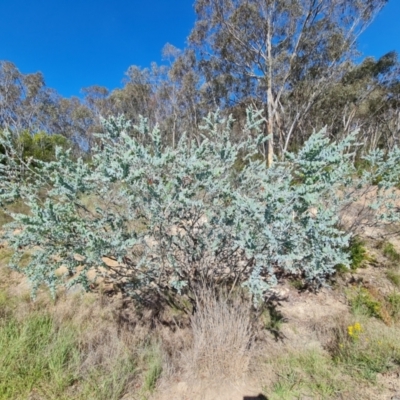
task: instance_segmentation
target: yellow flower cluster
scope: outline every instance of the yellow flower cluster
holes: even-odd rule
[[[359,335],[362,331],[361,323],[357,322],[353,325],[348,326],[347,331],[348,335],[352,338],[354,339],[358,339]]]

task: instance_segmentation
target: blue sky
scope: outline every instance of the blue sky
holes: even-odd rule
[[[168,42],[182,49],[195,20],[193,9],[193,0],[17,0],[0,0],[0,60],[12,61],[24,73],[40,71],[44,74],[46,84],[56,89],[64,96],[79,95],[81,88],[96,84],[112,89],[121,85],[124,73],[130,65],[149,66],[152,61],[161,62],[161,49]],[[360,49],[367,55],[378,57],[392,50],[400,51],[400,0],[390,0],[388,5],[363,35],[360,41]]]

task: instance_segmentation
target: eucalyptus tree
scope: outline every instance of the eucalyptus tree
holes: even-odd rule
[[[137,121],[140,114],[141,115],[151,120],[152,113],[151,100],[153,94],[152,75],[151,69],[147,68],[141,68],[135,65],[130,66],[125,74],[124,85],[123,89],[116,89],[111,93],[111,97],[114,104],[119,113],[123,113],[125,116],[133,121]]]
[[[354,118],[360,126],[363,135],[359,139],[366,143],[368,149],[374,149],[378,147],[390,150],[399,145],[400,133],[400,65],[396,53],[392,52],[375,61],[370,59],[362,65],[366,71],[366,75],[370,77],[366,96],[364,101],[360,102],[357,112]]]
[[[124,86],[120,89],[116,89],[109,93],[99,93],[100,88],[91,88],[85,100],[89,103],[89,107],[94,108],[96,115],[106,116],[122,114],[127,118],[135,122],[139,121],[140,117],[145,117],[150,128],[158,126],[160,130],[164,144],[168,143],[175,147],[181,136],[185,131],[191,137],[193,133],[197,132],[201,117],[207,113],[202,111],[202,105],[198,90],[199,77],[195,69],[196,58],[192,51],[182,51],[167,43],[163,50],[163,58],[168,64],[160,65],[153,62],[149,68],[143,68],[133,65],[129,67],[124,80]],[[100,114],[97,110],[104,110]]]
[[[110,108],[109,101],[108,102],[110,92],[107,88],[97,85],[86,87],[80,90],[84,96],[84,102],[89,109],[91,110],[94,115],[99,116],[106,116],[107,112]]]
[[[293,149],[298,148],[312,130],[327,126],[327,133],[334,139],[339,139],[355,130],[359,130],[359,141],[363,143],[362,152],[379,147],[391,149],[396,142],[399,131],[398,126],[399,122],[398,113],[398,90],[400,79],[400,64],[394,51],[386,54],[377,60],[371,57],[367,57],[360,63],[351,67],[340,80],[333,82],[315,102],[306,119],[298,123],[296,135],[289,146]],[[294,118],[297,108],[296,104],[301,104],[307,101],[307,92],[300,87],[290,92],[290,106],[289,114]]]
[[[173,126],[174,130],[173,143],[176,143],[185,131],[191,138],[198,137],[200,120],[208,113],[209,109],[203,102],[203,97],[199,89],[200,81],[200,77],[196,70],[196,58],[194,52],[188,48],[182,51],[167,43],[163,50],[163,57],[169,61],[168,75],[164,81],[163,91],[165,104],[170,110],[169,115],[173,117]]]
[[[40,72],[28,74],[22,74],[13,63],[6,61],[0,61],[0,127],[8,127],[18,131],[28,129],[32,131],[46,129],[46,118],[44,118],[44,111],[50,108],[54,102],[54,92],[46,88],[43,75]]]
[[[79,152],[79,144],[83,141],[89,142],[90,138],[86,140],[88,135],[90,136],[90,127],[93,123],[93,112],[76,97],[68,99],[61,96],[54,90],[46,86],[43,74],[39,72],[26,74],[20,72],[14,64],[8,61],[0,61],[0,129],[7,129],[13,132],[15,137],[24,136],[27,145],[27,134],[34,136],[37,133],[52,135],[61,135],[69,139],[70,143],[75,145],[74,150]],[[53,139],[47,138],[43,143],[47,141],[51,142]],[[17,144],[23,141],[15,139]]]
[[[275,141],[282,152],[287,150],[290,140],[300,122],[305,120],[316,102],[332,83],[341,78],[356,55],[356,40],[386,3],[388,0],[196,0],[195,5],[197,21],[188,40],[196,49],[199,59],[199,65],[211,96],[218,101],[220,106],[229,106],[244,99],[251,99],[257,104],[263,104],[267,118],[266,129],[271,138],[268,142],[268,164],[272,163]],[[305,101],[296,104],[295,113],[288,113],[291,107],[290,94],[297,89],[302,91]]]

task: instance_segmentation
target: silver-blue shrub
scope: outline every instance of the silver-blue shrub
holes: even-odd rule
[[[240,284],[248,288],[255,299],[259,299],[274,286],[278,277],[287,274],[296,274],[317,285],[323,284],[338,264],[349,264],[346,251],[351,235],[340,226],[339,219],[343,206],[354,200],[354,193],[348,194],[347,187],[361,186],[374,179],[376,172],[385,175],[385,162],[393,166],[398,156],[398,150],[386,159],[384,155],[375,154],[376,171],[357,179],[353,164],[354,134],[338,143],[330,142],[322,132],[313,134],[298,153],[286,154],[284,161],[277,161],[269,168],[255,156],[266,138],[261,134],[264,121],[259,111],[248,110],[246,123],[240,144],[231,140],[232,117],[222,118],[218,112],[208,116],[201,127],[203,135],[199,141],[183,136],[175,148],[164,144],[159,129],[150,130],[144,118],[133,128],[122,116],[103,121],[105,133],[97,135],[97,146],[89,163],[71,158],[69,152],[58,148],[55,161],[44,162],[25,179],[19,173],[22,163],[15,161],[9,135],[0,136],[0,144],[8,151],[0,156],[0,203],[7,211],[7,203],[20,197],[30,209],[30,214],[10,213],[14,221],[3,227],[2,240],[15,251],[9,266],[27,275],[35,290],[44,283],[55,293],[58,286],[71,286],[79,283],[90,289],[89,270],[105,277],[126,293],[140,298],[150,293],[189,293],[201,282],[233,286]],[[28,266],[21,267],[21,259],[26,253],[30,254]],[[234,165],[244,153],[244,167],[239,170]],[[391,171],[385,182],[393,186],[394,177]]]

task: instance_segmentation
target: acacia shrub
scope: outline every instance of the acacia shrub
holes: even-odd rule
[[[297,153],[287,153],[284,161],[276,162],[269,168],[257,156],[257,149],[267,139],[261,134],[264,121],[260,112],[248,109],[242,142],[231,142],[232,117],[222,118],[218,112],[209,115],[201,126],[202,138],[198,141],[183,136],[176,147],[164,146],[159,129],[150,130],[144,118],[134,129],[147,140],[137,139],[129,135],[130,122],[121,117],[103,120],[104,133],[97,135],[98,140],[90,164],[71,157],[71,152],[58,147],[54,160],[44,161],[37,160],[41,170],[31,170],[35,178],[28,180],[15,179],[19,164],[8,157],[7,165],[0,163],[0,205],[19,198],[29,207],[29,213],[10,213],[13,221],[5,226],[1,239],[15,250],[9,265],[29,276],[35,290],[44,282],[54,294],[59,285],[69,287],[78,283],[90,290],[89,270],[109,280],[122,291],[142,300],[155,294],[169,298],[194,292],[198,285],[210,284],[227,285],[231,290],[237,285],[246,286],[255,299],[261,299],[273,286],[282,274],[300,275],[311,284],[322,285],[338,264],[350,265],[346,251],[351,235],[339,226],[339,214],[344,205],[355,198],[343,188],[373,179],[372,173],[354,182],[355,169],[351,161],[354,134],[337,143],[330,142],[323,132],[314,133]],[[370,161],[380,165],[375,170],[385,178],[384,164],[395,165],[394,157],[383,160],[382,154],[374,154]],[[7,150],[2,159],[16,150],[6,134],[0,142]],[[19,267],[20,259],[27,251],[31,255],[29,264],[23,268]],[[234,168],[237,161],[244,153],[243,168]],[[87,198],[96,199],[92,207],[87,206]],[[394,219],[394,212],[385,215]],[[66,272],[60,276],[60,266]]]

